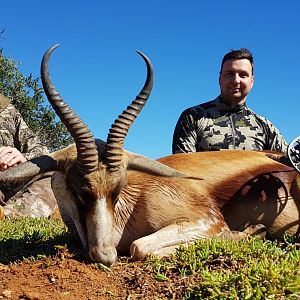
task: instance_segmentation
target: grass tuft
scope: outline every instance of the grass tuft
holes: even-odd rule
[[[32,260],[39,259],[59,253],[59,247],[64,245],[74,243],[73,238],[61,220],[50,220],[46,218],[40,218],[36,219],[30,218],[19,218],[17,219],[6,219],[0,222],[0,264],[6,264],[11,263],[26,259]]]
[[[269,299],[273,298],[278,299],[300,299],[300,252],[297,248],[297,244],[279,244],[278,242],[264,241],[255,238],[251,238],[238,242],[221,240],[216,238],[211,240],[200,240],[187,247],[179,247],[175,254],[168,258],[162,259],[152,256],[150,256],[146,263],[152,265],[154,277],[167,278],[173,278],[177,276],[184,277],[189,277],[189,284],[183,289],[183,299]]]

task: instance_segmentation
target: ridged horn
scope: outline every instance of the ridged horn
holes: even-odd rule
[[[64,125],[65,125],[75,142],[77,151],[77,162],[79,168],[83,174],[87,174],[96,170],[98,166],[98,153],[94,138],[90,130],[78,116],[69,107],[64,101],[54,86],[51,80],[49,73],[48,62],[50,57],[52,53],[59,45],[55,45],[47,50],[44,55],[42,60],[41,67],[41,77],[44,90],[48,100]]]
[[[114,172],[118,171],[122,162],[123,151],[124,141],[130,127],[146,103],[150,95],[153,85],[153,67],[149,59],[142,52],[136,51],[144,60],[146,64],[147,68],[147,77],[144,85],[138,96],[132,102],[122,113],[115,121],[110,128],[107,140],[105,156],[105,162],[107,166],[110,171]]]
[[[59,168],[57,161],[51,157],[47,155],[42,155],[44,156],[37,157],[8,169],[0,172],[0,186],[2,187],[9,186],[22,183],[27,182],[37,175],[44,172],[58,170]]]

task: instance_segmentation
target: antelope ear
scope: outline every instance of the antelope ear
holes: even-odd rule
[[[133,153],[126,151],[127,161],[127,169],[130,170],[135,170],[157,176],[174,177],[179,177],[189,179],[203,180],[203,178],[190,175],[179,171],[175,169],[161,163],[155,160],[150,159],[144,156]]]

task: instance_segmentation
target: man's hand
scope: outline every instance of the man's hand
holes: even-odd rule
[[[7,169],[15,165],[26,161],[26,158],[15,148],[8,146],[4,146],[0,147],[0,171],[6,170]]]

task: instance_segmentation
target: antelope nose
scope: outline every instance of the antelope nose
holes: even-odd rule
[[[117,256],[117,252],[115,248],[116,247],[106,246],[108,247],[91,246],[89,250],[89,256],[92,261],[96,262],[101,263],[109,267],[115,263]]]

